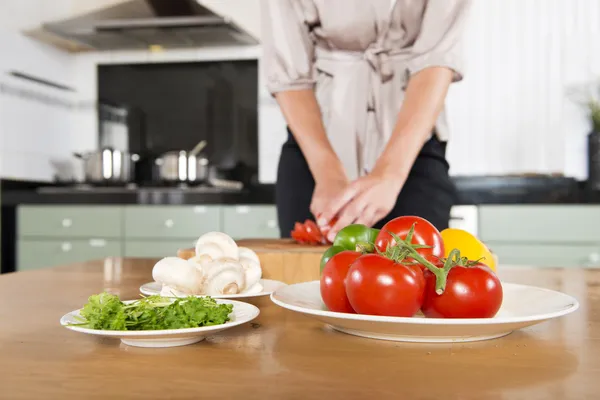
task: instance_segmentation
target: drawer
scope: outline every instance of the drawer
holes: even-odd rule
[[[119,240],[104,239],[48,240],[37,240],[23,239],[18,241],[17,246],[17,271],[30,270],[56,266],[80,262],[96,260],[102,259],[108,257],[117,257],[122,256],[121,243]]]
[[[175,257],[177,254],[177,250],[181,248],[194,248],[197,238],[191,238],[187,240],[183,239],[179,240],[163,240],[159,241],[151,240],[129,240],[124,243],[124,257],[130,257],[152,258]]]
[[[241,205],[237,206],[232,206],[224,207],[223,212],[223,222],[224,232],[236,239],[253,238],[280,238],[279,230],[277,222],[277,214],[276,207],[268,205],[262,206],[250,206]]]
[[[490,249],[497,255],[500,266],[505,265],[533,266],[546,267],[600,267],[600,245],[595,246],[591,245],[546,245],[538,244],[506,243],[486,242]]]
[[[122,236],[122,207],[113,206],[19,206],[18,211],[18,236],[24,237],[87,238],[91,237],[106,238],[116,238]]]
[[[508,206],[480,206],[480,230],[479,235],[483,241],[503,241],[513,243],[519,242],[540,243],[558,243],[593,244],[600,243],[600,225],[592,221],[600,221],[600,206],[584,205],[512,205]]]
[[[178,238],[182,239],[197,238],[201,235],[208,232],[221,230],[220,206],[127,206],[125,209],[125,236],[128,238],[154,238],[158,239],[163,238]]]

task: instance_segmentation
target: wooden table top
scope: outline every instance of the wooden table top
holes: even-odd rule
[[[123,345],[117,340],[103,339],[70,331],[59,325],[61,315],[83,306],[89,295],[109,290],[126,299],[137,298],[139,285],[151,280],[152,260],[130,259],[109,259],[103,261],[0,276],[0,399],[64,399],[71,398],[94,399],[164,398],[169,399],[228,398],[251,399],[375,398],[418,399],[597,399],[600,387],[600,271],[576,269],[505,269],[500,274],[504,281],[532,284],[562,291],[579,298],[581,308],[569,316],[519,331],[501,339],[465,344],[414,344],[370,340],[331,331],[318,322],[275,306],[268,297],[251,301],[262,309],[256,322],[229,330],[195,345],[163,349],[134,348]]]

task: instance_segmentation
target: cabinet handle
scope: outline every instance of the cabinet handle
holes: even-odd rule
[[[595,252],[590,254],[589,254],[587,259],[584,263],[584,266],[591,267],[593,267],[600,266],[600,254]]]
[[[92,247],[96,247],[98,248],[105,247],[107,243],[106,240],[102,239],[90,239],[89,244]]]
[[[169,219],[165,221],[165,227],[170,228],[172,228],[174,225],[174,221],[171,219]]]
[[[72,226],[72,220],[70,218],[66,218],[62,220],[62,223],[61,223],[64,228],[68,228]]]
[[[267,226],[268,228],[272,228],[273,229],[277,227],[277,221],[275,220],[268,220],[267,222]]]
[[[70,252],[72,248],[72,244],[68,242],[65,242],[61,244],[61,250],[64,252]]]
[[[246,206],[237,206],[236,208],[236,212],[239,214],[248,214],[250,211],[250,207]]]

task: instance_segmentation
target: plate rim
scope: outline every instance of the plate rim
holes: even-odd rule
[[[264,291],[264,284],[262,292],[250,293],[242,293],[230,295],[223,295],[209,296],[215,299],[224,299],[222,300],[230,299],[232,300],[240,298],[258,297],[271,295],[273,293],[278,289],[271,291]],[[289,285],[286,283],[278,280],[261,278],[259,283],[265,281],[274,282],[279,284],[280,288]],[[147,282],[141,285],[138,289],[142,294],[150,296],[156,294],[151,294],[142,291],[143,286],[155,283],[160,284],[153,280],[152,282]],[[206,297],[206,295],[195,295],[195,297]]]
[[[283,308],[293,311],[309,315],[339,319],[358,321],[401,324],[400,323],[410,324],[445,325],[498,325],[520,323],[543,321],[567,315],[577,310],[580,306],[577,299],[565,293],[554,290],[536,286],[514,283],[502,282],[503,287],[509,285],[513,287],[532,288],[561,295],[567,297],[572,303],[570,306],[561,310],[543,314],[527,317],[460,318],[438,318],[416,317],[401,317],[343,313],[324,310],[316,310],[293,305],[278,300],[276,297],[278,291],[284,289],[297,285],[320,284],[319,280],[314,280],[290,285],[277,290],[270,295],[271,301]]]
[[[238,326],[256,319],[260,314],[260,309],[256,306],[252,304],[235,300],[223,299],[214,299],[221,304],[232,304],[234,307],[234,314],[236,306],[241,307],[245,307],[252,312],[251,316],[247,318],[228,322],[218,325],[207,326],[191,328],[152,330],[133,330],[129,331],[113,330],[102,330],[86,328],[78,326],[67,326],[66,319],[76,313],[80,312],[82,308],[71,311],[67,313],[60,318],[60,325],[73,331],[101,336],[121,337],[142,336],[158,336],[202,333],[231,328]],[[127,304],[138,300],[128,300],[122,302]]]

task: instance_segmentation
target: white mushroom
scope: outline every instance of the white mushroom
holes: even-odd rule
[[[187,260],[189,264],[190,263],[196,268],[198,268],[202,270],[204,266],[205,265],[213,261],[212,257],[206,254],[204,254],[199,256],[197,255]]]
[[[244,270],[246,285],[243,292],[248,292],[250,289],[255,290],[257,289],[256,285],[258,284],[262,276],[262,269],[260,264],[260,260],[257,254],[252,250],[248,248],[244,247],[239,247],[240,262]],[[258,291],[262,291],[262,285]]]
[[[204,290],[206,295],[212,296],[226,294],[237,294],[241,292],[245,286],[245,276],[243,267],[238,261],[227,259],[213,261],[204,265],[204,270],[206,274],[206,278]]]
[[[260,260],[258,256],[252,249],[245,247],[238,247],[239,253],[240,260],[242,258],[248,258],[252,260],[260,266]]]
[[[210,232],[201,236],[196,243],[195,249],[196,253],[196,257],[205,256],[210,257],[211,260],[216,260],[225,258],[235,260],[239,260],[239,253],[237,245],[231,237],[221,232]]]
[[[259,282],[262,276],[262,270],[259,264],[253,260],[245,257],[240,259],[239,263],[242,265],[245,277],[245,282],[246,286],[242,289],[248,289],[250,288]]]
[[[168,288],[187,294],[202,294],[206,278],[202,269],[194,267],[194,265],[183,259],[175,257],[167,257],[157,262],[153,268],[152,275],[155,281],[160,283],[164,286],[168,286]]]

